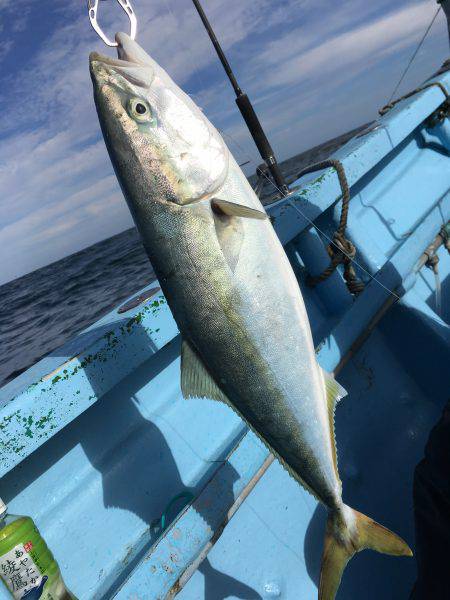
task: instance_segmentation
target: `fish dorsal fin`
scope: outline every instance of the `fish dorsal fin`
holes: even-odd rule
[[[184,398],[208,398],[224,402],[228,404],[228,399],[218,386],[208,371],[199,355],[187,341],[183,339],[181,351],[181,390]]]
[[[229,216],[235,216],[263,220],[268,218],[266,212],[239,204],[217,198],[213,198],[211,201],[211,206],[214,211]]]
[[[335,438],[335,410],[337,402],[347,395],[346,390],[337,382],[332,374],[322,369],[326,393],[327,406],[329,419],[331,442],[333,461],[336,475],[339,481],[340,481],[337,462],[337,454]]]

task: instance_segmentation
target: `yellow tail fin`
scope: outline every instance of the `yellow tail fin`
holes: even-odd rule
[[[371,549],[383,553],[398,556],[412,556],[412,552],[406,543],[397,535],[361,513],[345,505],[342,513],[330,513],[327,523],[322,561],[319,589],[319,600],[334,600],[340,583],[343,572],[348,562],[354,554],[364,549]]]

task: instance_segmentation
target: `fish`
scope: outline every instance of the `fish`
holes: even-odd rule
[[[181,355],[181,390],[184,398],[208,398],[230,405],[261,439],[293,477],[328,509],[318,596],[320,600],[334,599],[345,567],[353,554],[366,548],[397,556],[413,555],[405,540],[366,516],[343,503],[334,432],[335,404],[347,393],[330,373],[325,372],[317,362],[306,308],[293,269],[263,207],[219,133],[196,104],[138,44],[124,33],[117,33],[117,59],[92,52],[90,56],[90,69],[98,118],[110,159],[154,270],[182,336]]]

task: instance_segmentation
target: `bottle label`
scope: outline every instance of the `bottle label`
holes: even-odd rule
[[[43,578],[39,570],[30,553],[33,547],[32,541],[17,545],[5,554],[0,557],[0,574],[2,578],[15,598],[20,599],[24,597],[29,598],[39,598],[42,594],[47,578]],[[36,594],[32,593],[36,590]]]

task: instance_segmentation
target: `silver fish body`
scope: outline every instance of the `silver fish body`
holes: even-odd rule
[[[97,110],[108,150],[120,183],[152,264],[186,345],[182,361],[182,387],[185,395],[209,395],[201,391],[217,388],[211,395],[222,396],[246,421],[278,457],[291,474],[328,507],[341,544],[356,534],[357,517],[343,504],[335,457],[334,435],[327,377],[317,363],[307,314],[295,275],[269,220],[264,218],[264,209],[219,135],[198,108],[139,46],[124,34],[118,34],[119,61],[91,54],[91,68]],[[324,582],[320,598],[333,598],[339,582]],[[216,199],[230,204],[223,213]],[[339,564],[330,569],[340,575],[344,567]],[[210,380],[210,388],[201,380]]]
[[[152,216],[140,230],[146,248],[184,339],[190,342],[229,401],[251,426],[283,460],[297,478],[301,479],[327,506],[336,507],[340,504],[340,487],[333,465],[330,429],[323,376],[317,364],[305,309],[298,286],[285,254],[269,221],[241,219],[239,223],[231,224],[229,217],[214,214],[209,201],[168,211],[152,211]]]

